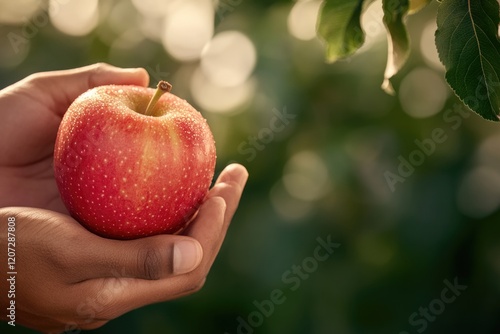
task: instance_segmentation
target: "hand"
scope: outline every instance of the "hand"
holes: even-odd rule
[[[238,205],[248,174],[242,165],[230,165],[221,174],[216,184],[210,191],[197,216],[182,235],[163,235],[128,241],[119,241],[102,238],[89,232],[69,216],[59,196],[52,169],[53,149],[59,123],[71,102],[82,93],[92,87],[108,84],[129,84],[147,86],[150,79],[144,69],[119,69],[103,63],[78,69],[36,74],[0,91],[0,198],[0,250],[0,263],[7,263],[7,221],[10,216],[16,218],[16,323],[45,332],[59,332],[76,328],[93,329],[126,312],[144,305],[169,300],[198,291],[202,286],[220,248],[233,215]],[[9,301],[2,296],[0,307],[5,310]],[[8,291],[0,291],[1,295],[6,296]],[[0,315],[6,321],[5,312]],[[8,278],[2,273],[4,282]]]
[[[106,239],[89,232],[69,216],[39,209],[21,208],[0,208],[0,220],[3,226],[0,238],[0,263],[7,263],[6,225],[9,217],[16,217],[16,323],[45,332],[59,332],[75,329],[94,329],[131,310],[145,305],[173,299],[196,292],[201,288],[220,248],[230,222],[237,207],[247,176],[246,170],[241,165],[230,165],[221,174],[193,222],[189,226],[184,235],[162,235],[127,241]],[[5,311],[8,307],[6,297],[8,291],[1,291],[2,296],[0,308]],[[4,282],[9,277],[1,277]],[[0,314],[5,319],[5,312]]]

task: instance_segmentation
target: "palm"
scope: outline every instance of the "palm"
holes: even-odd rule
[[[3,92],[0,102],[0,115],[3,119],[7,118],[10,124],[18,124],[14,127],[8,127],[0,126],[4,135],[8,132],[9,138],[0,142],[0,206],[23,206],[43,208],[55,211],[66,213],[58,192],[54,177],[52,165],[54,144],[59,124],[69,102],[57,105],[51,97],[44,96],[38,92],[33,92],[20,87],[10,87],[7,92]]]

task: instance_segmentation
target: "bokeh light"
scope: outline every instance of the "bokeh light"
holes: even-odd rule
[[[314,0],[298,0],[292,8],[288,17],[287,23],[290,34],[296,38],[302,40],[311,40],[316,38],[316,23],[322,1]]]
[[[473,218],[483,218],[491,214],[498,209],[500,202],[500,173],[496,170],[486,167],[476,167],[465,175],[460,186],[457,197],[458,206],[462,213]]]
[[[409,115],[415,118],[424,118],[432,116],[436,114],[442,110],[448,97],[449,89],[443,77],[432,70],[427,68],[416,68],[407,75],[402,82],[399,91],[399,98],[404,111]]]
[[[361,17],[361,26],[365,34],[365,41],[363,45],[357,52],[357,54],[363,53],[369,50],[374,46],[383,41],[386,35],[386,30],[382,20],[384,15],[382,7],[382,0],[377,0],[369,4],[367,9]]]
[[[193,61],[199,59],[204,48],[211,39],[214,31],[214,9],[210,0],[185,0],[177,5],[169,11],[165,17],[162,33],[162,41],[166,51],[176,59],[180,61]]]
[[[99,11],[98,0],[88,0],[84,1],[74,0],[68,0],[64,2],[56,0],[50,0],[49,5],[49,12],[51,21],[54,26],[62,32],[68,35],[77,36],[83,36],[89,33],[97,26],[99,19]]]
[[[285,187],[291,196],[304,201],[312,201],[320,199],[330,191],[330,180],[328,170],[324,162],[319,155],[311,151],[303,151],[293,155],[286,165],[284,170],[283,181]]]
[[[140,30],[134,27],[124,32],[114,39],[110,46],[109,54],[109,58],[113,63],[121,65],[122,64],[132,63],[135,60],[139,60],[146,61],[150,58],[148,50],[144,48],[141,48],[141,44],[144,40],[144,36]]]
[[[35,14],[42,4],[42,0],[18,0],[14,1],[10,0],[0,0],[0,24],[6,24],[13,25],[26,23]]]
[[[136,28],[136,25],[142,20],[139,20],[138,14],[134,9],[129,2],[125,1],[120,1],[115,4],[111,9],[107,17],[106,23],[111,29],[114,33],[119,35],[132,28]]]
[[[162,43],[162,33],[164,22],[163,18],[154,17],[154,18],[150,17],[142,20],[139,22],[139,26],[143,34],[149,39],[159,43]]]
[[[168,10],[174,8],[182,3],[182,0],[132,0],[132,3],[137,10],[148,19],[161,18],[165,16]]]
[[[482,142],[478,148],[476,153],[475,160],[476,164],[480,166],[489,167],[495,170],[500,171],[500,134],[494,134],[489,136]]]
[[[206,77],[214,84],[224,87],[242,85],[248,78],[254,69],[256,62],[256,51],[252,42],[247,36],[240,32],[236,31],[225,31],[216,35],[206,46],[203,51],[201,61],[201,69]]]
[[[195,102],[200,106],[202,110],[219,113],[223,113],[232,111],[246,102],[253,96],[256,87],[256,83],[254,80],[250,79],[239,85],[233,86],[221,86],[213,83],[204,73],[199,67],[194,73],[191,80],[190,89]]]
[[[313,206],[310,201],[304,201],[290,195],[284,185],[283,180],[280,180],[271,188],[269,196],[272,205],[277,214],[288,222],[295,222],[307,217],[307,215],[311,213]]]
[[[435,33],[437,29],[437,25],[435,21],[436,20],[432,20],[423,28],[420,41],[420,51],[426,64],[432,68],[437,70],[443,73],[445,69],[439,58],[439,57],[435,43]]]

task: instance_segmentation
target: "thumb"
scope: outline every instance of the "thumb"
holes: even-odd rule
[[[99,63],[75,69],[38,73],[30,76],[25,79],[37,88],[29,90],[39,94],[40,101],[51,99],[46,105],[51,105],[53,110],[57,110],[59,114],[63,114],[69,106],[79,95],[92,88],[99,86],[112,84],[121,85],[133,85],[146,87],[149,83],[149,76],[146,70],[142,68],[134,68],[126,69],[120,68],[104,63]]]
[[[80,272],[88,279],[108,277],[126,277],[150,280],[155,280],[184,274],[192,271],[199,266],[203,257],[203,251],[201,245],[196,239],[184,236],[172,235],[160,235],[133,240],[112,240],[95,236],[97,240],[92,243],[92,247],[87,246],[80,262],[84,262]]]

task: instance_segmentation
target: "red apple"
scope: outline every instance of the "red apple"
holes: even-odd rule
[[[72,216],[88,229],[101,236],[118,239],[130,239],[164,233],[175,233],[184,227],[198,209],[207,193],[214,174],[216,156],[214,139],[207,123],[200,113],[184,100],[169,93],[171,86],[162,80],[156,90],[144,87],[111,85],[94,88],[81,95],[71,104],[62,121],[57,136],[54,153],[54,168],[56,180],[62,200]]]

